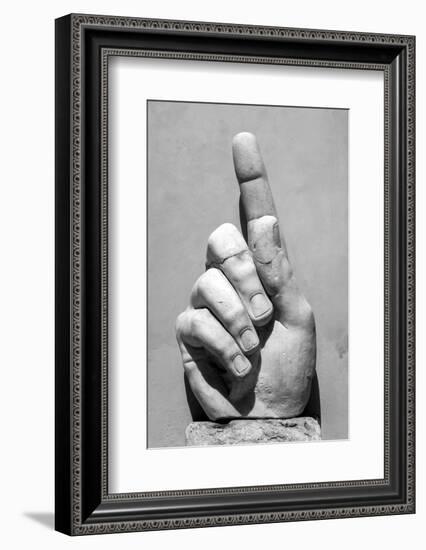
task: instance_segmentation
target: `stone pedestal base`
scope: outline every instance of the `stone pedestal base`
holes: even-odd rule
[[[310,417],[300,417],[289,419],[255,419],[233,420],[226,424],[221,424],[213,422],[192,422],[186,429],[186,446],[227,445],[284,442],[293,441],[312,441],[321,439],[320,427],[317,421]]]

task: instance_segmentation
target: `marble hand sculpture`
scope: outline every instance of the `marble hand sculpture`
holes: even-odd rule
[[[233,155],[235,170],[240,189],[244,220],[242,224],[247,241],[234,225],[226,223],[218,227],[208,238],[206,270],[194,284],[187,309],[177,317],[176,332],[184,370],[192,392],[210,420],[216,421],[246,418],[292,418],[302,415],[309,399],[316,361],[316,340],[314,316],[310,306],[297,285],[280,228],[266,172],[255,136],[244,131],[233,138]]]

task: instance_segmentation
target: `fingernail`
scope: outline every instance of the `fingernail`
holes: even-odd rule
[[[270,304],[267,299],[263,293],[258,293],[253,296],[250,301],[251,306],[254,317],[257,318],[262,316],[266,314],[270,309]]]
[[[258,337],[257,336],[253,330],[249,328],[247,328],[241,332],[240,335],[241,342],[244,349],[247,352],[251,350],[256,347],[259,343]]]
[[[247,370],[249,366],[249,362],[241,355],[237,354],[233,360],[233,365],[235,369],[238,374],[242,374]]]

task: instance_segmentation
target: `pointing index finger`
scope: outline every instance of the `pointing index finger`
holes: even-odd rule
[[[233,156],[236,175],[240,186],[241,200],[247,224],[247,239],[258,274],[268,295],[272,297],[277,297],[291,274],[285,244],[280,235],[276,211],[265,168],[255,136],[250,133],[244,132],[236,135],[233,140]],[[280,309],[282,304],[272,298],[273,307]]]
[[[257,142],[256,138],[253,134],[246,132],[241,132],[234,137],[232,145],[234,165],[237,178],[240,185],[241,198],[247,221],[248,222],[266,215],[276,216],[276,212],[272,195],[269,185],[265,168]]]

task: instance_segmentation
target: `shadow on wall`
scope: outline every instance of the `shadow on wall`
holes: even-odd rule
[[[34,521],[51,530],[54,530],[54,514],[51,512],[26,512],[22,515]]]

